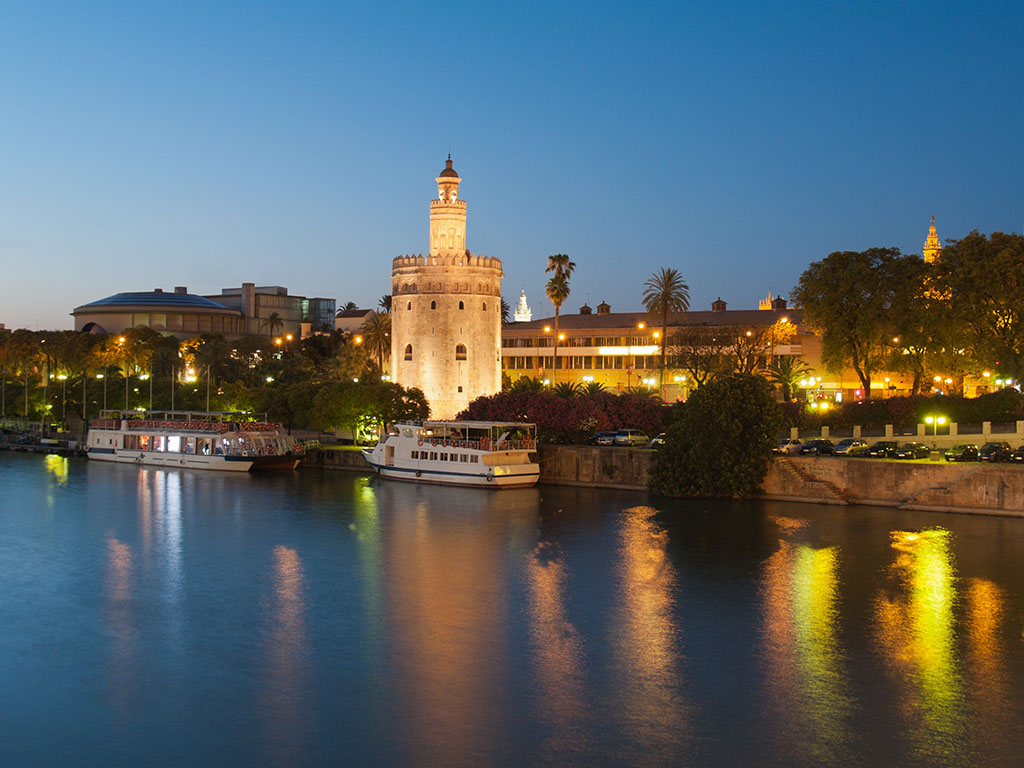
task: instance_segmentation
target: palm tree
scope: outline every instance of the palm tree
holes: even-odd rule
[[[358,305],[353,301],[348,301],[338,310],[337,314],[340,314],[341,312],[354,310],[358,309]]]
[[[806,378],[811,371],[808,365],[797,357],[790,355],[781,355],[774,358],[767,370],[767,380],[780,386],[784,402],[791,402],[792,392],[801,378]]]
[[[607,391],[604,384],[596,381],[591,381],[586,383],[584,390],[584,394],[587,396],[593,396]]]
[[[661,357],[659,390],[663,387],[665,370],[667,325],[670,316],[682,315],[689,309],[689,289],[678,270],[662,267],[646,281],[642,302],[649,314],[658,319],[661,328],[660,337]]]
[[[279,332],[284,327],[284,319],[276,312],[272,312],[262,321],[262,327],[267,330],[270,336],[272,336]]]
[[[382,296],[379,300],[378,304],[378,308],[384,313],[390,313],[392,310],[392,295],[388,294]]]
[[[511,310],[510,306],[506,300],[502,296],[501,301],[501,321],[502,325],[506,325],[510,322]]]
[[[574,382],[565,381],[560,383],[553,387],[552,391],[556,396],[564,398],[573,398],[582,396],[586,393],[581,384]]]
[[[552,383],[554,383],[557,375],[557,359],[558,355],[560,307],[570,294],[569,280],[576,266],[566,254],[556,254],[548,257],[548,263],[544,274],[553,274],[546,285],[545,292],[547,297],[555,307],[555,323],[554,354],[552,376]]]
[[[376,354],[379,370],[383,374],[384,370],[383,365],[385,358],[389,357],[391,344],[390,334],[391,328],[391,314],[383,312],[375,312],[370,315],[361,328],[364,342],[369,350],[373,350]]]

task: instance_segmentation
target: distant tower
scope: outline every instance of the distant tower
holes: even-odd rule
[[[532,312],[528,306],[525,291],[523,288],[518,305],[514,313],[514,322],[530,322],[532,319]]]
[[[941,254],[941,245],[936,233],[935,222],[935,216],[932,215],[928,234],[923,251],[923,256],[926,263],[932,263],[937,262]]]
[[[430,203],[428,256],[401,256],[392,261],[392,366],[394,379],[403,386],[421,388],[430,404],[432,419],[453,419],[472,399],[501,391],[501,291],[502,265],[500,259],[470,254],[466,247],[466,203],[458,197],[460,179],[449,156],[445,168],[436,179],[439,194]]]

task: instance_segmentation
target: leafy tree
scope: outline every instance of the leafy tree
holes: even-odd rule
[[[806,378],[812,369],[798,357],[790,355],[781,355],[774,358],[767,368],[767,380],[779,387],[784,402],[791,402],[793,393],[801,379]]]
[[[670,341],[674,364],[687,372],[694,386],[699,388],[715,378],[728,372],[730,368],[729,343],[729,335],[720,333],[718,328],[691,325],[681,327],[672,337]]]
[[[548,263],[544,274],[552,274],[545,287],[545,294],[552,303],[555,309],[554,360],[552,374],[552,382],[556,380],[558,363],[559,327],[560,308],[570,295],[569,281],[576,265],[566,254],[556,254],[548,257]]]
[[[995,232],[988,236],[973,231],[961,240],[945,246],[937,266],[937,281],[947,296],[950,319],[954,327],[965,330],[963,346],[972,353],[978,365],[998,369],[1000,377],[1016,379],[1024,378],[1024,236],[1012,233]]]
[[[745,498],[757,495],[766,473],[771,449],[782,426],[781,411],[767,382],[761,377],[749,374],[731,374],[708,383],[695,391],[681,410],[679,420],[666,430],[666,443],[659,452],[651,474],[651,489],[673,497],[722,497]]]
[[[899,287],[914,271],[915,256],[903,256],[896,248],[874,248],[861,252],[844,251],[832,253],[821,261],[813,263],[801,276],[792,296],[803,307],[805,321],[821,330],[822,338],[822,358],[826,365],[836,370],[852,367],[859,377],[865,398],[871,397],[871,382],[873,373],[881,368],[892,337],[892,312],[900,296]]]
[[[689,289],[678,270],[662,267],[646,281],[642,302],[645,308],[652,317],[656,318],[661,330],[660,336],[661,358],[659,384],[663,386],[666,364],[667,327],[669,319],[678,319],[689,309]]]

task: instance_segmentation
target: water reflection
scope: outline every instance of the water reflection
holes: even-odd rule
[[[845,658],[838,636],[839,580],[839,551],[837,547],[815,548],[799,541],[779,540],[779,548],[765,563],[761,588],[763,599],[762,657],[764,662],[767,717],[773,737],[781,739],[794,757],[814,763],[834,763],[849,760],[853,753],[851,726],[853,701],[848,688]],[[783,536],[792,536],[805,528],[807,521],[773,517]]]
[[[104,615],[111,644],[111,649],[106,678],[109,695],[120,717],[126,719],[130,717],[132,705],[137,695],[138,679],[138,666],[133,586],[133,573],[134,557],[130,546],[112,536],[107,536]]]
[[[1002,634],[1006,611],[1006,593],[991,580],[975,578],[970,580],[966,594],[967,650],[967,661],[970,674],[972,707],[978,722],[984,723],[983,738],[977,739],[977,747],[981,753],[979,762],[996,762],[998,756],[1011,753],[1011,736],[1017,725],[1017,718],[1012,713],[1012,692],[1007,685],[1006,672],[1006,651],[1002,639]]]
[[[897,588],[882,591],[874,603],[878,640],[885,662],[900,684],[896,686],[906,730],[919,754],[935,761],[953,760],[962,753],[965,734],[963,680],[956,652],[954,614],[957,598],[950,543],[950,531],[942,529],[929,529],[920,531],[893,531],[890,537],[895,556],[890,570]]]
[[[578,761],[586,750],[587,743],[579,724],[589,720],[588,693],[584,676],[584,646],[579,631],[567,617],[565,599],[566,582],[565,565],[559,560],[556,548],[550,542],[541,542],[526,560],[526,575],[529,592],[530,635],[532,644],[534,684],[539,692],[538,717],[544,725],[545,737],[538,750],[544,762]]]
[[[668,536],[653,518],[657,510],[647,507],[635,507],[624,512],[620,528],[619,573],[621,588],[620,606],[614,631],[613,661],[621,679],[617,681],[617,698],[621,708],[619,720],[631,743],[664,755],[682,749],[691,737],[689,705],[682,697],[679,673],[682,661],[682,640],[674,619],[676,583],[675,569],[666,551]],[[632,761],[641,760],[647,752],[643,751],[632,756]]]
[[[46,470],[58,484],[62,485],[66,483],[68,479],[68,474],[69,462],[68,458],[55,454],[49,454],[45,456],[44,465]]]
[[[265,709],[268,719],[265,728],[278,763],[293,763],[298,747],[294,740],[305,730],[309,704],[308,696],[307,645],[305,622],[304,580],[300,558],[296,550],[279,544],[273,551],[273,608],[270,618],[266,653],[268,661],[267,702]]]

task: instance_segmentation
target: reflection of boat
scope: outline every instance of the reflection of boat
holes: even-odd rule
[[[91,421],[87,439],[87,456],[94,460],[231,471],[279,469],[295,469],[302,457],[302,450],[297,448],[279,423],[241,420],[244,415],[235,413],[171,411],[147,413],[144,418],[130,412],[108,411]]]
[[[536,448],[536,427],[532,424],[509,422],[456,421],[425,421],[395,424],[383,440],[374,447],[363,451],[368,462],[382,477],[417,482],[498,488],[533,486],[539,478],[539,466],[531,454]]]

